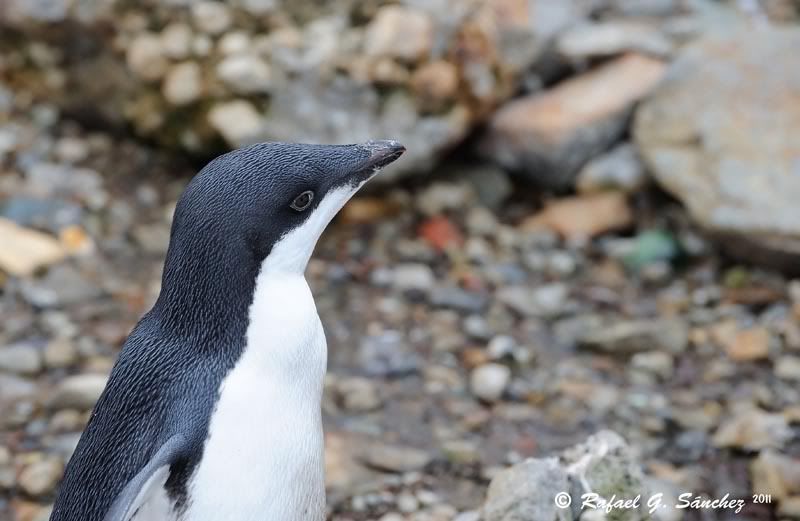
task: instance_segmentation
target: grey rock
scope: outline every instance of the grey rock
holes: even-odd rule
[[[78,205],[66,200],[22,197],[12,197],[3,204],[0,214],[22,226],[40,228],[55,233],[68,226],[80,223],[84,217],[82,208]]]
[[[761,28],[756,31],[749,27],[710,35],[687,46],[670,68],[666,80],[637,111],[634,129],[635,140],[642,156],[658,183],[685,204],[694,220],[716,238],[729,253],[753,262],[791,271],[796,270],[800,259],[800,210],[796,204],[800,193],[800,166],[796,152],[800,146],[800,113],[785,109],[781,103],[763,101],[796,99],[800,92],[800,56],[794,51],[800,44],[800,29]]]
[[[539,317],[551,317],[556,316],[562,312],[567,302],[569,291],[566,285],[559,283],[551,283],[535,288],[529,288],[522,286],[508,286],[497,291],[497,299],[514,311],[524,316]]]
[[[416,206],[424,215],[431,216],[437,215],[449,210],[455,210],[467,207],[471,203],[474,198],[470,185],[463,183],[441,182],[437,182],[431,184],[415,197],[415,202]]]
[[[157,224],[140,225],[136,226],[132,232],[134,237],[143,250],[149,253],[163,255],[167,252],[170,236],[170,227],[163,223],[155,223]]]
[[[435,277],[433,271],[428,265],[420,263],[406,263],[398,264],[394,269],[392,275],[392,284],[393,288],[399,291],[406,292],[412,291],[427,294],[435,284]]]
[[[486,295],[473,292],[454,286],[445,286],[437,285],[431,291],[429,297],[429,301],[433,307],[447,308],[469,313],[477,313],[485,310],[488,304],[488,299]]]
[[[95,403],[102,393],[105,387],[108,377],[104,375],[92,374],[82,374],[68,377],[59,382],[53,391],[49,405],[55,409],[61,409],[72,408],[82,410],[90,409]]]
[[[431,455],[426,451],[414,448],[380,443],[375,443],[367,446],[362,452],[361,457],[365,464],[373,468],[384,471],[399,473],[417,471],[425,467],[432,459]]]
[[[631,367],[654,374],[665,380],[671,377],[674,369],[674,358],[670,353],[658,351],[635,353],[631,359]]]
[[[646,351],[657,351],[661,350],[671,353],[682,353],[688,345],[688,328],[685,322],[679,319],[654,319],[652,320],[623,320],[587,328],[578,335],[577,342],[580,347],[599,350],[610,353],[629,354]]]
[[[577,495],[596,494],[600,499],[645,497],[652,493],[648,488],[648,482],[634,451],[621,436],[612,431],[602,431],[590,437],[583,443],[567,450],[562,455],[563,464],[568,470],[572,482],[578,490]],[[623,521],[647,521],[653,519],[648,512],[646,502],[641,502],[638,508],[622,509],[614,510],[614,518]],[[654,490],[653,492],[663,492],[663,490]]]
[[[776,360],[774,370],[776,376],[785,380],[800,381],[800,356],[786,355]]]
[[[567,473],[556,458],[529,459],[499,473],[491,480],[486,499],[481,511],[483,521],[569,521],[573,518],[570,510],[557,508],[554,502],[555,495],[571,490]]]
[[[458,168],[458,176],[471,185],[480,203],[486,207],[497,211],[507,199],[512,195],[513,187],[508,173],[494,165],[488,164],[478,165],[471,165]]]
[[[35,383],[28,379],[8,374],[0,373],[0,404],[26,398],[35,394],[37,388]]]
[[[606,2],[609,8],[618,13],[623,15],[634,16],[663,16],[675,13],[678,9],[680,4],[679,0],[609,0]]]
[[[556,43],[556,48],[559,54],[572,61],[578,61],[601,57],[610,56],[633,51],[658,56],[668,56],[673,50],[673,43],[661,33],[656,25],[639,22],[621,21],[609,21],[580,25],[571,28],[559,36]]]
[[[363,142],[377,135],[392,136],[406,146],[407,152],[391,169],[375,178],[377,183],[390,183],[405,173],[428,171],[441,151],[459,142],[467,133],[469,126],[468,112],[459,105],[444,114],[418,115],[414,101],[406,92],[396,92],[386,98],[381,98],[373,88],[342,78],[328,85],[313,77],[305,81],[288,89],[277,90],[273,96],[270,111],[262,129],[254,139],[332,143],[341,142]]]
[[[629,144],[623,144],[592,160],[583,167],[578,174],[576,183],[578,191],[585,193],[595,192],[606,189],[614,189],[623,191],[627,193],[634,193],[643,187],[648,180],[644,167],[636,151],[635,147]]]
[[[396,331],[385,331],[376,335],[370,335],[363,337],[359,346],[357,357],[361,366],[369,376],[402,376],[415,373],[421,364],[419,357],[405,342],[402,336]]]
[[[337,383],[336,390],[343,407],[348,411],[353,412],[366,412],[375,410],[380,408],[382,404],[376,385],[370,379],[355,377],[341,379]]]
[[[34,280],[25,280],[21,287],[24,297],[33,305],[44,308],[65,306],[82,302],[101,296],[104,292],[99,288],[80,271],[71,265],[63,264],[52,267],[42,279]]]
[[[21,343],[3,347],[0,347],[0,370],[23,375],[31,375],[40,372],[42,368],[42,362],[41,355],[36,346],[25,343]]]
[[[489,340],[492,336],[494,332],[488,321],[482,316],[478,314],[470,314],[463,319],[463,331],[469,336],[481,340]]]

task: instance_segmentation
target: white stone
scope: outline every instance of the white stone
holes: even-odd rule
[[[211,126],[220,133],[225,140],[233,146],[241,145],[254,137],[262,127],[262,117],[252,104],[243,100],[236,100],[219,104],[213,107],[208,114],[208,120]]]
[[[252,44],[251,38],[248,34],[242,31],[236,31],[225,34],[220,40],[218,44],[218,49],[220,53],[224,55],[241,54],[247,52],[250,48]]]
[[[241,7],[250,13],[256,15],[261,15],[272,11],[279,7],[279,2],[276,0],[237,0]]]
[[[167,69],[168,63],[163,53],[161,39],[158,35],[151,33],[144,33],[135,37],[128,47],[126,58],[127,65],[132,72],[138,76],[146,80],[156,80],[162,77]]]
[[[489,363],[476,368],[472,372],[470,376],[470,387],[473,394],[482,400],[489,401],[495,401],[499,400],[509,383],[511,376],[511,372],[509,368],[503,365],[494,363]]]
[[[217,65],[216,72],[221,81],[235,92],[242,94],[264,93],[269,91],[271,84],[271,72],[269,66],[257,56],[249,54],[236,54],[225,58]]]
[[[164,28],[160,34],[162,51],[168,57],[174,59],[183,59],[189,56],[192,50],[193,32],[189,25],[182,23],[173,23]]]
[[[177,106],[188,104],[198,99],[202,92],[202,74],[200,66],[194,62],[185,62],[176,65],[170,69],[166,77],[162,86],[162,92],[166,100],[170,103]]]
[[[232,19],[229,8],[223,2],[203,1],[192,5],[191,12],[194,23],[199,30],[206,33],[215,35],[223,32],[230,26]]]

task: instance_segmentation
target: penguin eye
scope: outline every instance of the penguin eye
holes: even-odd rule
[[[313,191],[308,190],[303,192],[294,199],[290,206],[295,211],[301,212],[307,209],[310,205],[313,199],[314,195]]]

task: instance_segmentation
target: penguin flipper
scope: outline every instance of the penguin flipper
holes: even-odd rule
[[[115,499],[105,517],[103,521],[129,521],[154,493],[163,486],[169,475],[170,465],[185,454],[188,444],[185,437],[181,435],[174,435],[163,444],[144,467],[129,481]]]

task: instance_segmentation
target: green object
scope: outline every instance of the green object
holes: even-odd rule
[[[668,232],[660,230],[651,230],[640,233],[636,238],[632,250],[624,256],[622,260],[626,267],[634,271],[638,271],[651,264],[658,262],[672,262],[680,253],[680,247],[674,236]]]
[[[744,266],[736,266],[729,269],[724,273],[723,282],[724,287],[734,289],[742,288],[748,285],[750,281],[750,273]]]

